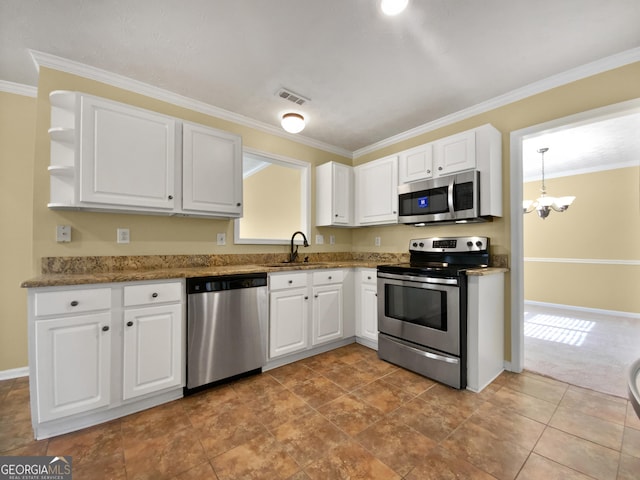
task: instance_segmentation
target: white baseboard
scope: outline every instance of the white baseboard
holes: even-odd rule
[[[17,378],[27,376],[29,375],[29,371],[28,367],[22,367],[20,368],[10,369],[8,370],[0,371],[0,381],[5,380]]]
[[[611,310],[600,309],[583,307],[568,305],[526,300],[525,299],[524,304],[527,305],[552,308],[576,312],[604,315],[608,315],[636,319],[640,319],[640,313]]]

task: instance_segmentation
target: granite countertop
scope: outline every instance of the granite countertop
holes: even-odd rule
[[[21,287],[30,288],[105,283],[158,280],[178,278],[187,278],[263,272],[270,273],[303,270],[340,268],[375,268],[379,265],[407,262],[406,254],[392,254],[348,253],[314,254],[309,256],[309,262],[285,263],[281,256],[268,254],[240,255],[199,255],[116,257],[47,257],[42,259],[42,274],[22,282]],[[480,276],[509,271],[502,266],[468,270],[467,275]]]

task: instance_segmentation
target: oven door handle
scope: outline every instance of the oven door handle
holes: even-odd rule
[[[447,363],[454,364],[458,364],[460,359],[447,356],[440,355],[413,347],[405,342],[394,339],[389,339],[392,341],[398,343],[404,347],[418,354],[427,358]],[[389,338],[388,336],[385,338]]]
[[[427,277],[407,275],[401,275],[385,273],[378,272],[377,277],[379,278],[395,280],[404,281],[413,281],[419,283],[437,284],[444,285],[458,285],[458,279],[452,278],[445,278]]]

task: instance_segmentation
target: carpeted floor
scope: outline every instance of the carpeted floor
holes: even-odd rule
[[[632,362],[640,357],[640,319],[580,312],[566,309],[541,307],[533,305],[525,305],[524,325],[525,337],[525,369],[568,383],[597,391],[627,398],[627,370]]]

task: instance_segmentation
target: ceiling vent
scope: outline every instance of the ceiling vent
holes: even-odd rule
[[[276,95],[281,98],[292,102],[298,105],[302,105],[310,101],[310,99],[285,88],[282,88],[277,91]]]

